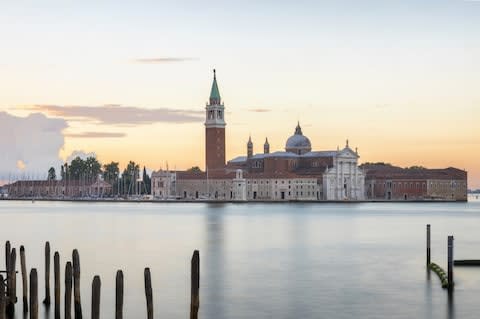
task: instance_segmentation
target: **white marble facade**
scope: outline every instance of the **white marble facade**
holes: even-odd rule
[[[337,152],[333,159],[333,167],[327,168],[326,172],[323,175],[323,200],[365,200],[365,192],[364,188],[365,182],[365,174],[358,166],[358,153],[353,151],[349,148],[347,142],[347,146],[342,150],[337,151]]]

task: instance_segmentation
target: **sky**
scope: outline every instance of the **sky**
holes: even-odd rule
[[[358,147],[361,162],[387,162],[401,166],[421,165],[433,168],[456,167],[469,172],[469,188],[480,188],[480,1],[139,1],[24,1],[0,1],[0,155],[0,181],[16,176],[41,177],[52,166],[56,167],[73,155],[95,154],[102,163],[117,161],[123,168],[131,159],[150,169],[204,167],[204,111],[212,81],[212,68],[216,69],[220,92],[226,108],[227,159],[246,154],[247,137],[252,136],[255,152],[262,152],[266,136],[273,150],[281,150],[299,121],[314,150],[329,150],[344,146],[348,138],[352,147]]]

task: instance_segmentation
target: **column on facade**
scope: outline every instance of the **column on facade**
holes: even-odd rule
[[[350,177],[349,175],[350,181],[350,185],[349,198],[352,199],[354,198],[354,189],[353,168],[353,162],[350,161]]]
[[[354,180],[355,186],[355,199],[359,199],[358,196],[359,198],[358,181],[358,171],[357,162],[355,162],[355,168],[354,166],[355,172],[355,182]]]
[[[338,200],[340,196],[339,197],[339,193],[340,185],[339,186],[340,180],[339,182],[340,177],[339,175],[340,173],[339,160],[337,156],[336,161],[336,180],[335,195],[335,199],[337,199]]]
[[[340,181],[341,185],[340,190],[340,194],[339,199],[342,200],[344,196],[344,192],[343,194],[344,188],[344,181],[345,177],[344,166],[344,162],[342,161],[340,161],[341,173],[341,179]]]

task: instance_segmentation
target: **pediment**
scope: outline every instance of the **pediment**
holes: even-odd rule
[[[357,158],[359,157],[353,150],[348,147],[345,148],[338,152],[338,156],[340,157],[349,158]]]

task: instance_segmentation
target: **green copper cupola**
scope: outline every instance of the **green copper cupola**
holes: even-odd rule
[[[216,76],[216,71],[215,69],[213,70],[214,76],[210,96],[209,101],[210,99],[210,105],[220,105],[221,103],[221,99],[217,83]]]

